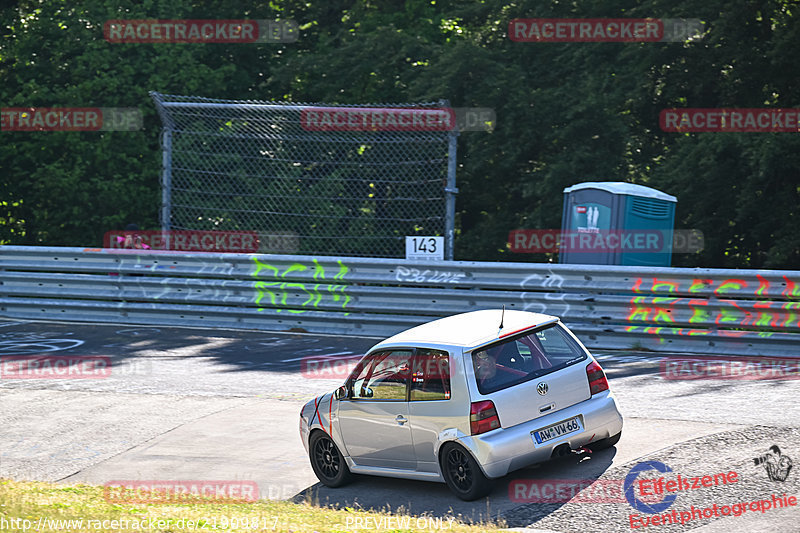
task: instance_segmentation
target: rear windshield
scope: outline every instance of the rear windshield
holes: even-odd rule
[[[565,332],[563,326],[556,323],[541,329],[473,351],[472,358],[478,389],[483,395],[540,377],[584,360],[587,358],[585,351]]]

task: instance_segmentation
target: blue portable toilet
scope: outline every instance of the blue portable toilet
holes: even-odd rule
[[[559,263],[646,266],[670,266],[671,262],[675,210],[677,201],[675,197],[649,187],[625,182],[584,182],[565,188],[562,216],[562,246],[559,253]],[[572,238],[571,245],[563,246],[566,237]]]

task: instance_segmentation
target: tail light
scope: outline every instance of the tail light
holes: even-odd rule
[[[609,389],[609,384],[602,368],[595,360],[586,367],[587,378],[589,383],[591,396],[593,395]]]
[[[470,418],[471,435],[478,435],[501,427],[495,406],[491,400],[477,402],[471,403]]]

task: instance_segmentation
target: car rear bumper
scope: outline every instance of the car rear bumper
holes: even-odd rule
[[[460,437],[459,442],[469,449],[488,478],[498,478],[520,468],[551,459],[554,449],[566,443],[572,450],[617,434],[622,430],[623,420],[612,393],[607,391],[596,395],[590,399],[548,415],[508,428],[501,428],[481,435]],[[583,431],[568,434],[540,444],[536,444],[531,433],[577,416],[582,417]]]

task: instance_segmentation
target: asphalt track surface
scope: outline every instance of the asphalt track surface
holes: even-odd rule
[[[589,455],[583,454],[524,469],[497,480],[489,498],[478,502],[461,502],[443,484],[364,477],[339,490],[321,486],[314,477],[298,435],[298,412],[304,401],[338,386],[341,378],[323,379],[300,371],[302,358],[348,359],[362,354],[380,339],[279,333],[7,321],[0,320],[0,357],[24,355],[105,356],[112,358],[112,374],[104,379],[0,379],[0,478],[103,484],[115,480],[232,480],[256,482],[262,498],[305,500],[338,507],[358,507],[472,520],[502,517],[508,527],[536,531],[726,531],[800,531],[800,506],[747,511],[734,517],[734,504],[800,495],[800,380],[665,380],[659,372],[659,354],[597,352],[625,418],[624,435],[616,447]],[[694,517],[684,524],[645,526],[631,516],[648,516],[620,497],[620,486],[633,467],[642,461],[657,461],[672,468],[666,479],[737,472],[736,483],[680,491],[667,513],[726,506],[731,516]],[[754,463],[775,445],[795,464],[784,481],[771,480],[763,466]],[[558,497],[558,486],[570,490],[563,480],[614,488],[584,493],[585,498]],[[557,500],[544,503],[531,501],[550,494]],[[652,470],[643,478],[661,476]]]

